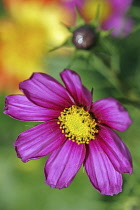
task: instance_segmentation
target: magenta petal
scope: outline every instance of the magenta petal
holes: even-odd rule
[[[100,124],[104,124],[110,127],[119,131],[124,131],[129,127],[132,122],[132,121],[128,113],[124,107],[116,100],[112,98],[106,98],[97,101],[92,104],[92,106],[91,110],[96,118],[97,118],[100,123]]]
[[[113,13],[120,14],[124,14],[128,9],[131,5],[132,4],[132,0],[109,0],[111,5],[112,5],[113,9],[112,7],[113,11]]]
[[[66,87],[66,88],[74,99],[76,104],[78,105],[82,105],[88,107],[90,107],[91,106],[92,98],[91,92],[82,85],[81,79],[77,73],[71,70],[65,69],[61,74],[62,79]]]
[[[73,0],[69,1],[64,1],[63,4],[64,5],[68,8],[74,10],[75,10],[76,7],[81,7],[85,0]]]
[[[90,180],[93,185],[101,194],[108,195],[112,195],[117,194],[122,191],[122,178],[121,174],[116,171],[113,166],[108,157],[104,152],[100,146],[100,144],[97,140],[93,140],[92,142],[91,140],[87,148],[87,156],[85,160],[85,168],[88,176]]]
[[[118,172],[123,173],[132,173],[132,159],[129,151],[125,144],[122,141],[119,137],[113,130],[109,128],[104,126],[100,126],[99,134],[98,136],[98,140],[104,152],[105,152],[112,163],[114,167]]]
[[[11,116],[12,117],[18,120],[28,121],[37,122],[45,121],[56,118],[60,115],[60,111],[48,109],[41,107],[40,107],[28,100],[26,96],[22,95],[10,95],[6,97],[5,105],[5,109],[4,113]]]
[[[77,8],[81,7],[84,2],[84,0],[72,0],[68,1],[62,1],[62,3],[64,7],[66,10],[67,11],[68,11],[71,16],[70,20],[70,24],[67,20],[66,22],[67,27],[68,26],[73,25],[71,26],[75,25],[76,19],[76,8],[79,9]],[[65,22],[64,18],[63,21],[64,22]]]
[[[56,188],[60,189],[68,187],[68,186],[71,182],[76,174],[80,168],[83,162],[85,155],[85,148],[84,144],[82,144],[78,145],[78,144],[69,140],[68,140],[62,145],[64,146],[60,147],[51,154],[46,163],[44,171],[45,171],[46,180],[46,184],[47,184],[52,188]]]
[[[22,159],[23,162],[26,162],[32,159],[37,159],[47,155],[50,153],[64,142],[65,138],[64,134],[62,134],[61,129],[60,131],[59,126],[56,121],[48,121],[50,122],[43,123],[25,131],[20,134],[17,139],[14,145],[16,149],[18,157]]]
[[[102,24],[102,29],[107,30],[113,29],[112,33],[111,34],[112,36],[117,37],[123,38],[129,34],[132,30],[134,24],[132,19],[128,17],[117,15],[114,15],[111,17],[106,21]]]
[[[31,78],[27,80],[20,83],[20,88],[28,98],[30,100],[36,104],[43,107],[53,109],[61,110],[61,111],[66,107],[71,106],[72,102],[66,89],[56,80],[50,76],[46,74],[42,73],[34,73],[31,77]]]

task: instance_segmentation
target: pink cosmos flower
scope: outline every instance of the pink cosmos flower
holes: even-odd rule
[[[93,103],[92,100],[92,94],[87,88],[83,86],[79,75],[74,71],[66,69],[60,74],[65,86],[63,86],[56,80],[47,74],[41,73],[35,73],[27,80],[20,83],[20,88],[24,95],[9,95],[6,99],[5,114],[9,115],[17,120],[39,122],[44,122],[28,130],[21,133],[14,144],[16,149],[17,155],[24,162],[34,159],[37,159],[50,154],[44,169],[46,179],[46,183],[52,188],[56,188],[60,189],[65,188],[70,184],[83,163],[87,174],[92,184],[101,194],[112,195],[121,192],[122,188],[122,173],[132,173],[132,162],[129,150],[119,137],[113,130],[114,129],[122,132],[126,130],[132,122],[128,113],[117,100],[110,98],[101,99]]]

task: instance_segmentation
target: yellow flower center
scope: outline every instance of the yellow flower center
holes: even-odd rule
[[[92,117],[88,111],[85,111],[83,107],[79,107],[75,105],[73,105],[69,108],[65,108],[64,110],[58,118],[59,119],[58,124],[60,124],[60,129],[62,129],[62,133],[65,133],[65,136],[70,140],[79,144],[84,143],[88,144],[90,140],[95,139],[95,133],[98,133],[97,124],[97,123],[93,117]]]

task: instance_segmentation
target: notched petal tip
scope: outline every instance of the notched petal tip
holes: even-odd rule
[[[14,144],[16,153],[18,158],[19,158],[23,161],[21,162],[28,162],[23,160],[22,159],[22,158],[19,152],[18,151],[17,145],[16,147],[14,142]]]
[[[17,95],[9,95],[5,97],[5,102],[4,109],[3,113],[12,117],[13,117],[10,111],[10,107],[12,103],[11,101],[13,101],[11,99]]]
[[[102,190],[103,189],[99,190],[97,189],[100,193],[101,195],[105,195],[112,196],[116,195],[122,192],[122,186],[116,185],[117,186],[113,186],[113,188],[112,188],[108,191],[104,191],[104,189]]]
[[[60,73],[60,75],[64,84],[65,85],[67,90],[74,100],[76,104],[80,106],[81,105],[87,107],[91,107],[92,99],[92,95],[90,91],[83,85],[80,77],[75,71],[68,69],[64,69],[64,71]]]
[[[90,142],[87,148],[87,154],[85,161],[85,169],[88,176],[92,184],[101,194],[106,195],[112,195],[110,196],[120,193],[122,190],[122,174],[115,170],[115,169],[113,165],[108,157],[104,151],[102,149],[99,140],[93,140],[95,141],[90,141]]]
[[[9,97],[12,95],[9,95],[5,97],[5,101],[4,112],[3,113],[8,115],[9,103]]]
[[[50,185],[48,186],[53,189],[57,189],[60,190],[68,187],[70,183],[68,184],[63,185],[65,184],[62,185],[59,185],[55,184],[57,185],[52,184],[46,180],[45,183],[46,185]]]
[[[68,187],[74,178],[76,174],[79,170],[84,160],[85,154],[85,149],[84,145],[77,145],[77,143],[70,141],[66,141],[63,145],[53,152],[48,159],[45,165],[44,170],[46,180],[46,184],[50,186],[51,188],[55,188],[60,189]]]

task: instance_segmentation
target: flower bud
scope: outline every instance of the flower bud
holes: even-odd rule
[[[83,25],[85,26],[82,26],[78,28],[73,32],[73,36],[72,41],[74,45],[75,45],[77,49],[82,49],[87,50],[94,46],[96,41],[96,33],[93,27],[92,27],[88,25]]]

